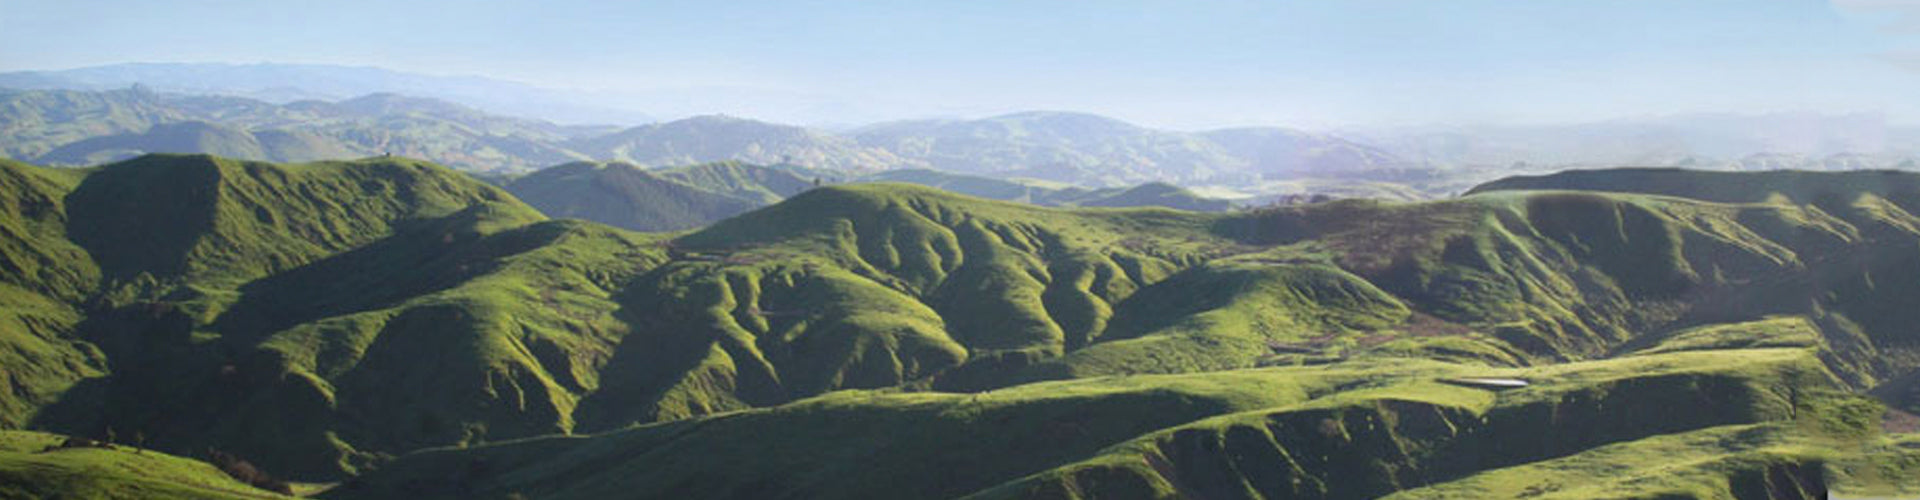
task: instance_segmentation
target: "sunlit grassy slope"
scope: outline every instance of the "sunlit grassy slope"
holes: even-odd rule
[[[1775,197],[1714,202],[1645,194],[1507,190],[1424,204],[1345,201],[1236,213],[1204,213],[1155,208],[1047,208],[901,184],[827,185],[689,233],[648,234],[544,216],[505,192],[439,166],[403,159],[281,165],[163,154],[79,171],[0,163],[0,366],[12,390],[0,393],[0,422],[79,435],[142,433],[157,450],[188,454],[215,446],[297,480],[337,480],[378,470],[365,491],[586,496],[643,487],[695,496],[862,496],[885,484],[919,496],[1172,495],[1214,487],[1269,493],[1277,476],[1297,495],[1377,496],[1408,488],[1511,488],[1531,464],[1565,460],[1571,470],[1612,470],[1632,456],[1698,456],[1681,479],[1644,490],[1738,494],[1740,473],[1803,479],[1827,462],[1901,456],[1893,444],[1856,456],[1808,451],[1807,440],[1876,440],[1871,405],[1835,392],[1871,390],[1899,408],[1913,405],[1916,309],[1904,300],[1920,295],[1920,226],[1903,191],[1860,191],[1841,206]],[[765,180],[723,165],[662,180],[748,197]],[[1246,452],[1291,471],[1281,476],[1230,467],[1207,449],[1254,436],[1275,444]],[[1540,386],[1502,394],[1433,383],[1437,376],[1490,375],[1538,378]],[[1545,428],[1569,437],[1530,448],[1507,441]],[[1700,445],[1722,434],[1753,437],[1748,447]],[[464,451],[407,452],[573,434]],[[485,481],[446,478],[447,466]]]
[[[1414,359],[1355,361],[1319,367],[1288,367],[1178,375],[1126,376],[1028,385],[975,395],[843,392],[777,407],[646,426],[585,438],[547,438],[464,449],[432,450],[411,455],[335,493],[341,498],[490,496],[520,492],[555,498],[876,498],[1369,498],[1421,486],[1448,498],[1483,498],[1566,483],[1613,495],[1685,491],[1723,498],[1777,486],[1748,476],[1774,474],[1802,483],[1800,494],[1825,491],[1820,464],[1876,442],[1875,402],[1837,392],[1817,360],[1805,349],[1767,349],[1670,354],[1526,369],[1498,369]],[[1537,385],[1501,393],[1437,383],[1438,378],[1465,375],[1526,377]],[[1663,482],[1643,485],[1614,473],[1630,466]],[[1513,471],[1536,463],[1548,464],[1553,476]]]
[[[205,462],[124,446],[109,449],[85,447],[57,449],[66,437],[29,431],[0,431],[0,498],[143,499],[260,499],[291,498],[254,487],[234,479],[214,466]]]

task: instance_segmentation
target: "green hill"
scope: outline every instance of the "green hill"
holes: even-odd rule
[[[1221,212],[1231,208],[1231,203],[1225,200],[1205,198],[1183,188],[1166,183],[1147,183],[1135,187],[1119,189],[1114,188],[1096,191],[1087,198],[1069,204],[1074,206],[1097,207],[1164,207],[1182,210],[1209,212]]]
[[[94,137],[142,132],[156,123],[188,120],[187,114],[161,102],[155,94],[136,90],[111,92],[31,91],[0,89],[0,150],[7,158],[22,159],[36,158],[59,146]]]
[[[1366,498],[1415,487],[1413,497],[1482,498],[1494,492],[1555,492],[1572,499],[1597,491],[1623,496],[1693,495],[1704,498],[1812,498],[1826,493],[1820,464],[1875,438],[1859,422],[1873,417],[1874,405],[1832,390],[1815,358],[1803,350],[1759,350],[1677,354],[1526,369],[1497,369],[1420,360],[1393,360],[1171,376],[1134,376],[1029,385],[979,394],[841,392],[783,406],[632,428],[586,438],[560,437],[415,453],[328,495],[337,498],[470,498],[521,493],[549,498],[1328,498]],[[1538,383],[1506,394],[1436,383],[1437,376],[1521,376]],[[1539,461],[1554,475],[1515,473]],[[1795,400],[1779,397],[1788,390],[1808,391]]]
[[[51,434],[12,430],[0,432],[0,497],[15,498],[164,499],[276,499],[295,498],[241,482],[214,464],[126,446],[94,446],[61,447],[69,438]]]
[[[687,166],[656,169],[652,171],[667,178],[710,191],[757,202],[756,207],[772,204],[816,186],[816,182],[841,182],[847,175],[842,172],[781,164],[764,166],[732,161],[726,161]]]
[[[1546,190],[1550,189],[1639,193],[1671,196],[1726,203],[1757,203],[1778,201],[1792,204],[1813,205],[1826,209],[1841,208],[1864,195],[1893,199],[1902,205],[1910,201],[1896,198],[1920,193],[1920,174],[1888,170],[1829,172],[1782,170],[1758,172],[1731,172],[1660,168],[1631,168],[1623,169],[1567,171],[1543,176],[1520,176],[1501,179],[1474,187],[1469,193],[1511,190]]]
[[[1131,187],[1094,189],[1041,181],[1009,180],[923,169],[896,169],[861,176],[853,179],[858,182],[895,182],[917,184],[977,197],[999,200],[1023,202],[1046,206],[1131,207],[1157,206],[1185,210],[1209,212],[1226,211],[1231,205],[1229,201],[1205,198],[1179,187],[1163,183],[1148,183]]]
[[[277,152],[270,154],[253,134],[203,122],[176,122],[156,125],[142,132],[90,138],[63,145],[39,157],[38,162],[72,165],[94,165],[124,160],[148,153],[203,153],[229,157],[275,159],[282,158]]]
[[[672,231],[697,227],[762,206],[768,202],[750,187],[741,187],[731,193],[708,190],[666,175],[623,163],[596,164],[582,162],[548,168],[504,182],[504,188],[549,216],[589,220],[637,231]]]
[[[1160,206],[1195,211],[1225,211],[1231,206],[1228,201],[1203,198],[1176,186],[1155,183],[1128,188],[1087,189],[1074,187],[1052,187],[924,170],[892,170],[850,177],[846,173],[787,165],[762,166],[736,162],[721,162],[647,170],[630,164],[577,162],[543,169],[533,173],[496,180],[499,185],[549,216],[587,220],[632,230],[656,232],[696,228],[772,204],[825,183],[904,182],[931,186],[976,196],[1053,206],[1126,207]]]
[[[1901,393],[1920,362],[1909,326],[1920,229],[1899,191],[1856,197],[1845,211],[1817,203],[1722,203],[1638,194],[1504,190],[1425,204],[1349,200],[1227,214],[1144,208],[1047,208],[895,183],[827,185],[685,234],[646,235],[581,221],[549,220],[505,191],[445,168],[404,158],[280,165],[197,156],[157,155],[78,171],[0,163],[0,345],[10,391],[0,393],[6,424],[84,436],[141,434],[155,450],[185,455],[216,447],[295,481],[344,481],[330,496],[508,496],[818,497],[1363,496],[1517,492],[1540,495],[1804,496],[1835,477],[1842,489],[1902,489],[1903,436],[1882,438],[1879,403],[1842,392]],[[755,193],[776,175],[724,164],[645,177],[715,193]],[[1528,388],[1495,393],[1461,377],[1528,379]],[[587,178],[614,166],[572,166]]]

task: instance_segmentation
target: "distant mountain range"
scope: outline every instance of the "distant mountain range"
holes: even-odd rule
[[[1251,128],[1189,133],[1151,129],[1092,114],[1059,112],[1025,112],[977,120],[939,120],[886,123],[856,130],[850,134],[863,145],[877,147],[924,162],[934,169],[980,174],[1011,174],[1055,181],[1096,185],[1116,185],[1147,181],[1201,182],[1324,175],[1341,176],[1404,165],[1405,161],[1385,152],[1338,138],[1279,128]]]
[[[509,174],[580,161],[617,162],[652,168],[732,161],[761,165],[784,164],[845,171],[849,177],[896,169],[925,169],[1005,180],[1039,180],[1094,189],[1167,182],[1250,203],[1326,194],[1403,198],[1445,196],[1495,178],[1575,167],[1672,166],[1721,170],[1914,168],[1920,155],[1920,128],[1891,125],[1881,116],[1804,113],[1675,116],[1565,125],[1435,126],[1348,129],[1327,134],[1275,127],[1244,127],[1193,132],[1156,129],[1080,112],[1031,111],[984,118],[894,121],[831,131],[722,115],[707,115],[635,126],[555,124],[593,117],[630,125],[650,121],[636,114],[572,113],[567,106],[591,106],[581,95],[488,79],[421,75],[379,69],[314,65],[130,64],[60,71],[0,73],[0,86],[27,90],[0,90],[0,155],[41,164],[90,166],[155,152],[210,153],[245,159],[293,162],[391,155],[421,158],[465,170]]]
[[[130,63],[51,71],[25,71],[0,73],[0,88],[98,91],[124,89],[137,84],[162,92],[243,97],[274,103],[285,103],[307,100],[341,100],[369,94],[388,93],[421,96],[461,103],[494,113],[533,117],[566,123],[644,123],[656,120],[650,115],[597,100],[584,93],[559,91],[520,83],[473,76],[439,76],[404,72],[374,67],[308,64]]]
[[[978,120],[899,122],[864,127],[843,135],[803,127],[712,115],[622,129],[608,126],[564,126],[545,121],[490,114],[447,101],[382,93],[338,101],[303,100],[280,104],[240,97],[175,94],[138,87],[103,91],[0,89],[0,151],[13,158],[47,164],[92,165],[155,152],[221,154],[237,158],[292,162],[392,154],[426,159],[473,171],[512,172],[583,160],[617,161],[653,167],[731,161],[761,164],[790,164],[855,172],[921,167],[1002,178],[1027,178],[1096,187],[1119,187],[1151,182],[1206,184],[1311,177],[1395,178],[1408,163],[1384,151],[1340,138],[1277,128],[1239,129],[1191,133],[1150,129],[1095,115],[1059,112],[1026,112]]]
[[[343,101],[299,101],[280,105],[244,98],[171,94],[136,88],[101,92],[53,90],[0,91],[0,151],[10,157],[63,165],[92,165],[155,152],[226,154],[241,158],[283,161],[307,161],[393,154],[429,158],[478,170],[527,169],[585,158],[560,146],[573,137],[609,131],[605,128],[560,126],[547,122],[491,115],[443,101],[377,93]]]

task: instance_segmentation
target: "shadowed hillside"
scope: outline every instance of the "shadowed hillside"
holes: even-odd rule
[[[551,217],[585,219],[637,231],[669,231],[693,228],[748,211],[768,203],[764,198],[747,194],[743,196],[708,190],[657,172],[622,163],[601,164],[575,163],[548,168],[502,183],[508,191]]]

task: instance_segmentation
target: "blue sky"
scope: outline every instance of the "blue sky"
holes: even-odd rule
[[[608,96],[671,92],[692,106],[748,116],[775,114],[781,100],[845,107],[849,121],[940,115],[978,115],[1025,109],[1060,109],[1098,112],[1148,124],[1178,127],[1266,124],[1317,126],[1441,123],[1540,123],[1701,112],[1822,111],[1884,113],[1896,121],[1920,123],[1920,0],[1585,1],[1581,0],[1122,1],[760,2],[444,1],[0,0],[0,70],[57,69],[123,62],[288,62],[368,65],[428,73],[481,75],[551,87],[612,91]]]

